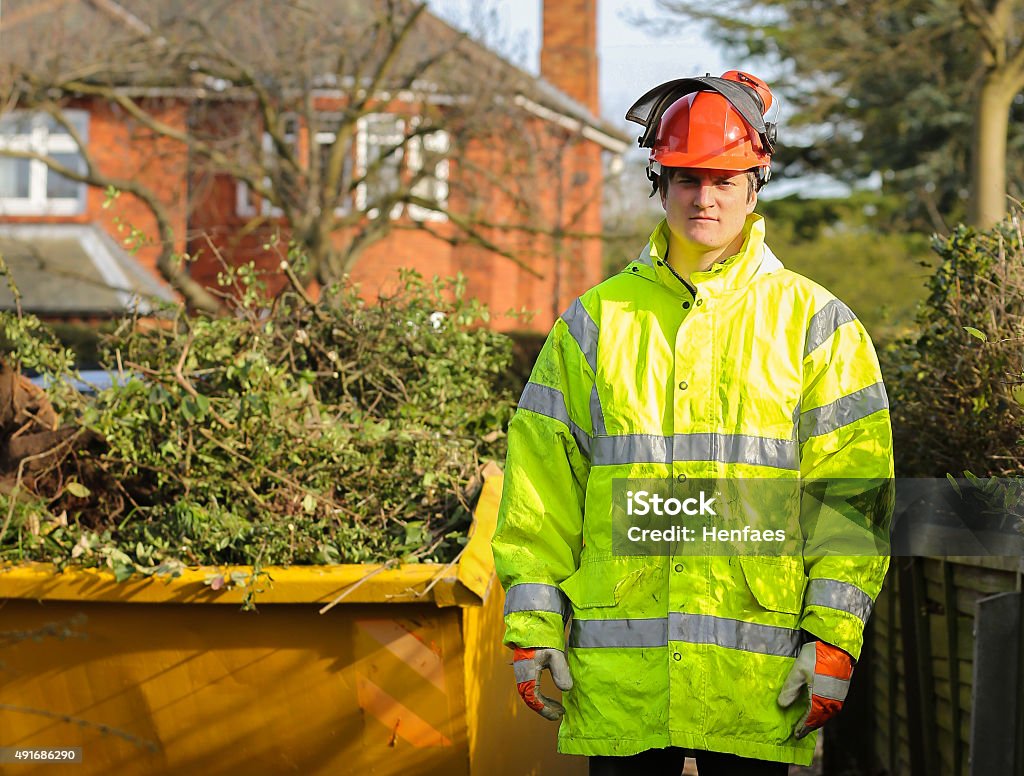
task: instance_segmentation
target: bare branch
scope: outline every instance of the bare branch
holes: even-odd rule
[[[405,41],[408,37],[417,21],[427,8],[425,2],[414,5],[412,12],[401,27],[392,34],[388,51],[376,68],[362,92],[362,98],[356,102],[356,112],[359,113],[365,110],[367,105],[382,89],[384,82],[395,63]],[[389,10],[388,15],[388,22],[393,24],[393,11]],[[393,29],[390,23],[387,28]]]
[[[117,3],[110,0],[85,0],[91,5],[117,19],[130,28],[145,36],[149,37],[153,35],[152,29],[124,7]]]

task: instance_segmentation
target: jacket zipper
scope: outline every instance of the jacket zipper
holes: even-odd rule
[[[692,297],[696,298],[697,292],[696,287],[690,285],[689,282],[682,278],[671,266],[667,260],[663,262],[677,280],[678,279],[690,293]]]

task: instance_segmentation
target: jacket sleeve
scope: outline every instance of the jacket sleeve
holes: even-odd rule
[[[580,322],[586,322],[590,330],[597,330],[579,300],[554,325],[539,356],[509,427],[503,491],[492,547],[497,574],[506,592],[504,644],[565,649],[565,623],[572,610],[559,585],[577,569],[581,550],[585,491],[590,468],[589,451],[592,430],[588,403],[595,375],[578,342]]]
[[[808,328],[803,359],[804,384],[799,422],[801,476],[804,484],[801,506],[805,566],[808,578],[800,627],[820,639],[841,648],[858,659],[863,643],[863,630],[882,585],[889,563],[889,535],[894,499],[892,432],[887,398],[874,348],[862,324],[844,303],[832,298],[815,313]]]

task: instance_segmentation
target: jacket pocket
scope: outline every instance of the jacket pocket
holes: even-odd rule
[[[746,583],[758,604],[768,610],[800,615],[803,608],[803,596],[807,581],[802,558],[791,556],[770,557],[742,556],[739,559]]]
[[[642,568],[630,570],[619,566],[619,564],[595,562],[584,565],[561,583],[560,587],[576,609],[584,609],[615,606],[644,573]]]

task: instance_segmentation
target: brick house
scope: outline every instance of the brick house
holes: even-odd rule
[[[360,117],[344,162],[348,182],[376,164],[379,176],[353,186],[337,204],[352,224],[382,215],[371,207],[379,181],[417,174],[418,201],[438,204],[437,209],[406,203],[388,208],[386,233],[361,251],[348,275],[369,299],[396,282],[398,267],[411,266],[427,276],[465,274],[468,293],[489,305],[497,329],[524,328],[506,309],[526,309],[536,313],[527,328],[543,332],[579,292],[601,279],[601,219],[602,155],[624,153],[627,137],[599,119],[596,41],[596,0],[548,0],[544,2],[541,78],[531,77],[477,44],[469,44],[471,66],[515,85],[507,97],[523,123],[462,146],[443,128],[415,138],[391,158],[384,154],[408,131],[417,96],[385,95]],[[139,83],[134,73],[118,88],[159,121],[163,134],[134,119],[121,105],[83,93],[68,96],[61,105],[95,169],[117,182],[118,196],[60,175],[37,158],[10,157],[11,150],[44,154],[80,173],[87,165],[68,128],[41,111],[16,110],[0,116],[0,249],[24,295],[23,307],[50,317],[102,317],[130,307],[132,295],[174,297],[158,266],[173,252],[193,256],[186,281],[214,289],[224,261],[235,265],[251,261],[266,272],[272,292],[287,282],[277,269],[281,257],[266,245],[282,223],[278,209],[228,172],[199,167],[188,146],[173,138],[211,116],[224,117],[249,108],[218,94],[209,84]],[[161,0],[116,3],[112,0],[7,1],[0,24],[5,39],[25,42],[11,57],[28,56],[43,35],[60,37],[74,58],[74,32],[85,25],[99,37],[128,32],[154,35]],[[516,211],[516,199],[500,181],[514,135],[529,131],[534,141],[527,154],[509,174],[529,182],[530,213]],[[424,13],[410,46],[447,46],[458,34],[437,18]],[[328,148],[334,138],[329,131],[306,132],[300,119],[284,132],[304,153]],[[326,84],[314,94],[316,112],[344,112],[350,93]],[[471,211],[482,215],[479,240],[459,239],[452,217]],[[162,222],[132,189],[143,185],[160,209]],[[331,234],[332,241],[350,241],[354,230],[342,228]]]

